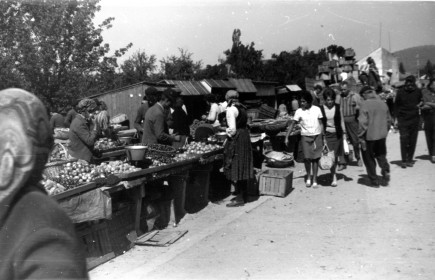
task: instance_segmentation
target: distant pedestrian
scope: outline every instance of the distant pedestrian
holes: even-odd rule
[[[337,186],[336,168],[338,163],[338,157],[343,154],[343,131],[341,125],[340,105],[335,104],[336,95],[335,91],[329,88],[325,88],[323,94],[323,98],[325,101],[324,105],[320,107],[322,113],[323,119],[322,118],[325,134],[325,138],[329,149],[334,151],[335,155],[335,161],[333,165],[330,170],[331,174],[332,183],[331,184],[332,188]]]
[[[313,97],[311,93],[303,90],[301,98],[301,108],[297,110],[294,116],[294,122],[291,122],[285,140],[285,144],[288,146],[290,134],[296,122],[300,123],[301,129],[301,142],[305,160],[304,163],[307,175],[306,186],[316,188],[317,186],[318,163],[322,153],[323,147],[323,133],[322,114],[319,107],[312,105],[313,101]],[[313,175],[311,179],[311,174]]]
[[[420,108],[424,119],[424,128],[427,144],[429,156],[432,163],[435,163],[435,79],[431,78],[427,86],[422,92],[423,100],[423,104]]]
[[[354,155],[357,161],[358,166],[362,166],[363,164],[361,159],[360,152],[358,134],[358,115],[360,103],[361,99],[359,95],[352,91],[348,89],[348,84],[345,80],[341,84],[340,110],[342,118],[343,139],[349,140],[353,146],[354,151]],[[347,167],[344,162],[343,165],[338,168],[339,171]]]
[[[142,139],[144,130],[143,123],[145,119],[145,115],[149,108],[150,108],[157,102],[158,98],[158,90],[154,87],[150,86],[145,90],[143,99],[142,103],[138,109],[134,123],[134,128],[136,128],[139,139]]]
[[[359,126],[359,130],[358,135],[362,150],[362,155],[370,182],[372,187],[379,187],[379,182],[376,170],[376,160],[380,167],[384,182],[388,184],[390,177],[390,167],[386,157],[387,153],[386,140],[391,122],[391,118],[387,106],[377,95],[373,88],[369,86],[365,86],[361,89],[360,94],[364,100],[361,102],[360,111],[358,118]]]
[[[65,119],[63,115],[57,112],[59,111],[57,109],[55,112],[51,112],[50,115],[50,125],[52,133],[53,133],[54,129],[57,128],[64,128],[64,119]]]
[[[416,78],[411,75],[406,78],[404,87],[398,91],[395,101],[395,114],[398,125],[400,136],[401,158],[402,160],[401,167],[404,168],[413,166],[413,159],[417,141],[420,119],[419,112],[419,108],[423,99],[421,90],[418,89],[415,84]]]
[[[79,102],[79,100],[75,100],[72,104],[71,109],[68,111],[64,120],[64,127],[69,128],[72,122],[77,114],[77,108],[76,108]]]

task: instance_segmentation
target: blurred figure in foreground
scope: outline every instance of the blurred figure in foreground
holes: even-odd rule
[[[44,189],[39,182],[50,151],[53,144],[53,140],[46,110],[40,100],[28,92],[18,89],[7,89],[0,92],[0,128],[2,132],[0,136],[0,269],[1,279],[88,279],[85,260],[72,223],[54,200],[48,197]]]

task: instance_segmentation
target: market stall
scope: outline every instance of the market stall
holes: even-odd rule
[[[185,203],[207,204],[208,200],[208,188],[211,167],[213,162],[222,158],[223,149],[220,145],[194,142],[177,151],[162,145],[148,145],[145,157],[150,166],[145,166],[134,161],[129,161],[125,146],[114,151],[106,152],[102,149],[102,155],[115,152],[124,154],[117,158],[128,158],[123,160],[114,160],[111,156],[106,161],[96,164],[90,164],[72,159],[53,161],[46,165],[44,185],[51,196],[58,201],[61,206],[77,225],[78,233],[86,248],[89,267],[95,266],[127,250],[137,236],[152,229],[149,225],[143,225],[147,220],[148,208],[144,202],[146,195],[156,187],[164,189],[167,181],[172,190],[166,206],[162,203],[158,206],[164,208],[159,214],[166,225],[176,225],[185,214]],[[189,188],[188,177],[195,178],[196,186]],[[121,196],[129,197],[128,202],[117,200]],[[107,143],[100,144],[100,148],[108,148]]]

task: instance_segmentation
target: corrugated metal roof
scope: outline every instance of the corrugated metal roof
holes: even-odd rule
[[[257,92],[257,90],[255,86],[253,84],[251,80],[252,79],[234,79],[230,78],[229,81],[236,86],[237,91],[240,93],[253,93]]]
[[[205,79],[204,81],[208,84],[213,88],[223,88],[232,89],[236,89],[236,86],[232,83],[229,81],[223,80]]]
[[[276,95],[275,90],[275,86],[273,85],[260,84],[256,84],[257,92],[256,91],[256,96],[261,97],[271,96],[275,96]]]
[[[169,84],[175,85],[177,87],[181,90],[181,95],[201,95],[210,94],[207,90],[200,82],[196,81],[192,81],[172,80],[165,80],[166,83]]]

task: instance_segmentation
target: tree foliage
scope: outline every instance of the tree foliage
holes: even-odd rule
[[[263,56],[262,54],[262,50],[256,50],[254,42],[249,45],[245,45],[239,42],[233,44],[231,50],[223,51],[226,56],[226,63],[231,65],[231,70],[236,78],[244,78],[257,79],[262,71],[262,60]]]
[[[47,0],[43,1],[0,1],[0,31],[0,42],[1,66],[5,65],[11,74],[2,82],[1,87],[17,86],[33,92],[49,105],[63,106],[67,104],[73,99],[108,88],[107,81],[113,79],[117,65],[117,58],[121,56],[130,48],[131,44],[114,52],[113,56],[108,56],[110,49],[109,44],[103,44],[102,31],[111,27],[114,18],[108,18],[96,27],[92,20],[100,8],[97,0],[74,0],[66,1]]]
[[[420,73],[423,75],[427,75],[428,78],[433,78],[435,73],[435,67],[431,62],[430,60],[427,60],[425,67],[420,70]]]
[[[121,66],[123,74],[123,80],[124,84],[132,84],[146,80],[149,80],[156,69],[156,63],[157,59],[156,59],[155,55],[147,55],[145,51],[138,50],[125,61]]]
[[[272,54],[273,59],[267,62],[264,67],[264,75],[262,78],[265,80],[275,81],[286,84],[297,84],[302,87],[304,87],[306,77],[314,78],[317,73],[317,69],[320,64],[328,58],[326,49],[322,49],[317,52],[311,51],[299,47],[292,51],[283,51],[279,54]]]
[[[193,79],[200,70],[202,65],[202,61],[194,62],[192,58],[193,54],[186,50],[182,48],[178,48],[180,55],[178,56],[173,55],[169,56],[160,60],[161,68],[161,76],[167,79],[171,79],[186,80]]]

